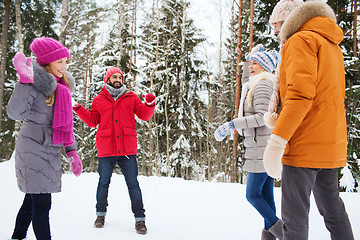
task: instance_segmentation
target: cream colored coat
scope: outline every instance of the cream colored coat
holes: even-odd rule
[[[244,92],[242,97],[244,100],[241,104],[240,109],[241,113],[239,113],[241,117],[234,119],[234,125],[238,132],[244,136],[243,143],[245,148],[244,159],[245,162],[243,168],[245,171],[257,173],[266,171],[263,164],[263,155],[268,140],[271,134],[272,130],[266,126],[263,117],[268,107],[273,89],[273,76],[270,72],[263,71],[252,78],[254,82],[250,88],[251,89],[243,89],[247,92]]]

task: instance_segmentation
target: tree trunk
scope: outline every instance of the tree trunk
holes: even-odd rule
[[[16,28],[17,38],[19,43],[19,47],[18,51],[21,52],[25,51],[24,50],[24,46],[22,34],[21,28],[22,30],[21,19],[21,4],[20,0],[15,0],[15,5],[16,23]]]
[[[159,136],[159,132],[156,127],[155,135],[156,137],[156,142],[155,147],[156,145],[156,151],[155,158],[157,161],[159,163],[161,162],[160,155],[160,147]],[[161,165],[162,164],[157,164],[155,168],[156,170],[156,175],[159,176],[160,176],[161,170]],[[154,118],[155,120],[153,121],[158,122],[160,121],[158,121]]]
[[[185,39],[186,15],[185,6],[185,2],[183,1],[181,1],[182,7],[182,16],[180,16],[181,26],[181,57],[180,61],[181,65],[180,74],[179,95],[179,102],[182,103],[184,82],[185,82]]]
[[[20,52],[24,52],[24,46],[22,33],[21,14],[21,1],[19,0],[15,0],[15,8],[16,24],[16,28],[17,38],[19,43],[19,47],[18,51]],[[16,120],[15,123],[14,136],[16,140],[18,135],[21,125],[22,122],[18,120]]]
[[[353,38],[353,57],[357,57],[357,14],[358,0],[354,0],[354,17]]]
[[[117,67],[121,68],[120,67],[121,59],[122,59],[123,49],[122,31],[123,25],[123,17],[121,0],[119,0],[119,55],[117,61]]]
[[[2,30],[1,44],[2,50],[1,48],[0,77],[0,129],[2,133],[1,123],[2,119],[2,113],[4,97],[4,91],[5,75],[7,59],[7,55],[8,43],[7,44],[8,38],[9,22],[10,4],[10,0],[4,0],[3,5],[4,3],[4,13],[2,23],[3,21]]]
[[[238,28],[238,33],[237,54],[237,64],[236,85],[236,89],[235,110],[235,118],[239,117],[238,116],[239,107],[240,103],[241,85],[241,67],[240,65],[242,53],[241,51],[242,31],[242,18],[243,4],[243,0],[239,0],[239,7]],[[236,182],[238,178],[237,150],[238,140],[238,134],[236,130],[234,130],[233,151],[232,168],[231,182]]]
[[[86,58],[85,75],[84,83],[83,96],[83,105],[85,106],[87,98],[87,94],[88,78],[89,67],[89,63],[90,41],[90,30],[87,34],[87,43]]]
[[[209,75],[207,76],[208,80],[208,116],[207,133],[207,152],[207,156],[209,163],[208,163],[209,165],[212,159],[211,149],[210,136],[211,133],[209,132],[211,131],[210,126],[212,121],[211,118],[211,88],[210,79]],[[208,176],[209,176],[208,180],[211,181],[210,176],[210,170],[208,167]],[[201,142],[200,145],[201,147]]]
[[[165,113],[166,129],[166,144],[167,162],[167,167],[168,171],[167,176],[169,177],[171,176],[170,157],[170,152],[169,133],[169,118],[167,108],[168,110],[168,101],[170,90],[170,86],[169,79],[167,71],[166,72],[166,90],[165,105],[164,109]],[[165,57],[165,69],[167,69],[167,60]]]
[[[131,91],[131,87],[133,81],[134,83],[135,78],[131,78],[132,70],[133,55],[134,45],[134,34],[136,23],[136,12],[137,0],[134,0],[133,3],[133,12],[132,25],[131,42],[130,54],[129,71],[129,75],[130,79],[129,84],[129,88]],[[134,75],[135,77],[135,74]]]
[[[155,61],[155,65],[151,73],[150,78],[150,93],[153,94],[155,90],[154,87],[153,81],[155,72],[156,72],[158,68],[159,58],[159,20],[160,22],[159,15],[159,5],[158,0],[156,2],[156,44]],[[149,135],[150,145],[149,152],[150,150],[149,159],[149,173],[151,177],[152,175],[153,161],[154,149],[153,147],[154,143],[152,131],[153,125],[153,121],[154,117],[152,117],[149,121]]]
[[[59,41],[60,42],[64,45],[65,45],[65,42],[67,33],[67,29],[69,17],[68,6],[68,0],[62,0],[62,4],[61,21],[61,25]]]
[[[254,7],[254,0],[251,0],[250,7],[250,28],[249,45],[249,52],[251,52],[253,45],[253,23]]]

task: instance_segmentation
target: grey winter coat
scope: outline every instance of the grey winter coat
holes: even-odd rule
[[[263,117],[268,108],[273,89],[273,75],[265,71],[255,76],[254,85],[250,90],[246,92],[246,96],[243,102],[243,117],[240,117],[234,120],[234,124],[239,133],[243,135],[244,138],[243,143],[245,148],[244,161],[245,161],[243,169],[249,172],[259,173],[260,172],[265,172],[263,164],[263,154],[269,138],[273,129],[266,127]]]
[[[61,157],[61,151],[63,144],[54,145],[52,138],[52,127],[54,106],[47,106],[45,101],[57,87],[57,79],[51,74],[47,73],[45,69],[33,61],[34,77],[34,84],[28,84],[16,83],[15,87],[8,103],[7,110],[7,114],[11,119],[23,121],[17,140],[16,145],[15,162],[17,182],[20,190],[25,193],[53,193],[61,191],[61,178],[62,174]],[[75,88],[74,79],[66,72],[73,89]],[[70,149],[74,146],[68,146]]]

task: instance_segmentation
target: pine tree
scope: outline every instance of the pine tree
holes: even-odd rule
[[[25,0],[21,2],[21,19],[22,27],[21,31],[23,36],[24,46],[24,54],[29,57],[31,56],[31,52],[29,46],[34,38],[43,36],[52,37],[57,39],[57,36],[55,32],[56,14],[56,10],[60,3],[56,0],[48,0],[44,1],[36,0]],[[14,4],[10,4],[9,25],[7,44],[7,53],[5,57],[7,64],[5,74],[4,96],[3,101],[4,103],[2,111],[0,142],[0,159],[9,159],[15,147],[15,139],[13,135],[15,126],[13,120],[9,119],[6,113],[6,103],[8,102],[14,86],[17,80],[16,72],[12,64],[12,60],[18,48],[17,43],[16,24]],[[4,11],[4,6],[1,1],[0,8],[2,14]],[[0,30],[1,36],[3,36],[2,30]]]
[[[354,49],[354,40],[357,36],[353,33],[354,25],[354,16],[359,17],[354,14],[354,1],[350,0],[342,1],[329,0],[328,3],[334,10],[337,18],[337,22],[344,32],[344,39],[340,44],[340,46],[343,51],[345,67],[346,87],[346,94],[345,105],[347,117],[348,137],[348,164],[345,168],[350,170],[350,172],[356,183],[354,187],[358,188],[360,181],[360,134],[359,130],[360,126],[360,77],[358,69],[360,68],[360,60],[353,51]],[[340,174],[340,178],[344,177],[341,170]],[[345,188],[348,186],[341,186]],[[359,9],[356,10],[359,13]],[[346,176],[348,179],[350,176]]]
[[[98,93],[95,89],[99,90],[98,83],[95,77],[93,80],[94,72],[93,74],[94,63],[96,56],[95,44],[97,39],[99,22],[101,21],[101,14],[103,9],[99,8],[93,1],[81,0],[81,1],[70,2],[69,9],[68,24],[66,28],[66,35],[64,34],[65,45],[69,48],[71,54],[69,67],[69,71],[76,81],[76,89],[72,92],[76,93],[73,96],[74,100],[82,104],[85,108],[90,109],[91,103],[94,96]],[[83,169],[86,171],[96,171],[97,167],[97,155],[95,142],[96,128],[88,128],[84,122],[74,113],[74,130],[75,138],[78,144],[78,153],[81,157],[83,165]],[[64,164],[65,171],[69,166]]]
[[[155,93],[159,97],[158,106],[162,111],[156,113],[155,121],[156,126],[159,132],[159,146],[165,146],[165,149],[160,147],[160,153],[157,167],[165,172],[162,172],[167,175],[169,170],[166,161],[167,152],[170,153],[169,158],[171,169],[171,176],[189,178],[193,178],[199,170],[198,165],[200,143],[197,138],[205,138],[204,129],[205,124],[203,120],[206,116],[202,116],[200,109],[204,108],[203,104],[199,99],[197,92],[202,86],[199,85],[199,80],[203,73],[199,68],[201,61],[196,58],[194,52],[196,47],[203,39],[196,35],[196,30],[191,19],[188,19],[186,13],[188,6],[188,2],[184,1],[172,1],[171,0],[161,2],[161,7],[158,12],[159,16],[143,26],[144,32],[143,42],[144,47],[142,51],[147,56],[147,66],[141,71],[149,77],[154,70],[153,84],[155,87]],[[160,52],[159,60],[156,60],[156,51]],[[168,124],[165,116],[164,111],[168,114]],[[144,84],[150,87],[148,83],[145,78]],[[156,30],[157,24],[159,24],[158,30]],[[165,143],[169,140],[169,144]]]

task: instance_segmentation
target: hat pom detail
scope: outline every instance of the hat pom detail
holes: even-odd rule
[[[250,61],[251,57],[256,53],[259,52],[263,52],[264,50],[264,48],[262,44],[259,44],[257,45],[253,48],[252,48],[251,52],[247,55],[246,55],[245,59],[248,61]]]
[[[257,45],[253,48],[251,53],[261,52],[264,51],[264,48],[262,44],[259,44]]]

